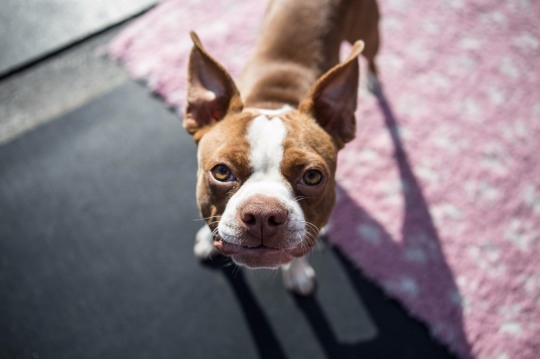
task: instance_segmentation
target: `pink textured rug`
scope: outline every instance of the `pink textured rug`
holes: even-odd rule
[[[330,237],[366,274],[380,284],[390,296],[398,299],[416,317],[427,323],[434,335],[462,357],[536,359],[540,357],[540,84],[540,2],[523,0],[454,0],[443,2],[424,0],[381,0],[383,44],[379,64],[385,95],[378,98],[362,90],[360,97],[358,138],[342,152],[339,164],[339,199],[331,224]],[[234,74],[238,73],[254,40],[265,5],[263,0],[246,1],[170,0],[162,4],[132,25],[110,45],[110,54],[122,62],[133,76],[142,79],[171,106],[182,106],[185,93],[185,69],[190,43],[187,31],[196,29],[209,50]]]

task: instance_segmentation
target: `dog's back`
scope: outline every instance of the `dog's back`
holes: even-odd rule
[[[376,76],[376,67],[374,59],[379,47],[379,33],[378,28],[379,14],[376,0],[273,0],[269,4],[256,47],[252,56],[245,66],[239,86],[247,106],[273,108],[271,102],[297,104],[320,76],[339,62],[339,51],[342,41],[353,43],[358,40],[364,41],[365,47],[363,54],[367,60],[370,72]]]

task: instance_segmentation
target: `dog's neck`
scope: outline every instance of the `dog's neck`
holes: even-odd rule
[[[272,109],[281,108],[284,104],[296,107],[305,96],[315,81],[325,72],[339,62],[339,45],[338,34],[327,29],[336,29],[329,24],[339,16],[343,8],[329,5],[336,0],[301,0],[291,1],[275,0],[269,5],[264,23],[254,53],[244,68],[239,85],[240,91],[243,95],[244,104],[248,107],[252,107]],[[294,26],[301,23],[302,27]]]

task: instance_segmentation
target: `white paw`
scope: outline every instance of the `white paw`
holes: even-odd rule
[[[197,232],[196,236],[194,248],[194,253],[196,257],[200,260],[207,260],[220,254],[219,250],[215,248],[213,244],[213,240],[210,228],[206,224]]]
[[[328,236],[330,230],[329,229],[329,225],[326,225],[320,229],[319,234],[319,238],[326,237]]]
[[[304,296],[313,294],[316,288],[316,280],[315,273],[312,267],[308,264],[306,259],[303,257],[294,259],[291,263],[282,267],[282,271],[284,284],[287,289],[299,295],[304,295]]]

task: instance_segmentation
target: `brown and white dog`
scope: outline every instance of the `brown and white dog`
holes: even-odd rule
[[[191,52],[188,73],[188,94],[184,126],[198,145],[198,170],[197,197],[200,213],[207,223],[197,234],[194,251],[197,257],[206,259],[218,250],[238,264],[253,268],[282,268],[285,287],[299,294],[311,294],[315,287],[314,271],[305,258],[317,241],[320,229],[327,223],[335,201],[335,178],[337,153],[355,134],[355,115],[359,77],[358,57],[366,44],[363,54],[367,60],[371,78],[376,81],[375,56],[379,46],[378,10],[375,0],[275,0],[270,2],[255,51],[245,66],[238,87],[224,68],[208,54],[195,34],[191,34],[194,46]],[[354,44],[348,58],[339,65],[339,51],[342,40]]]

